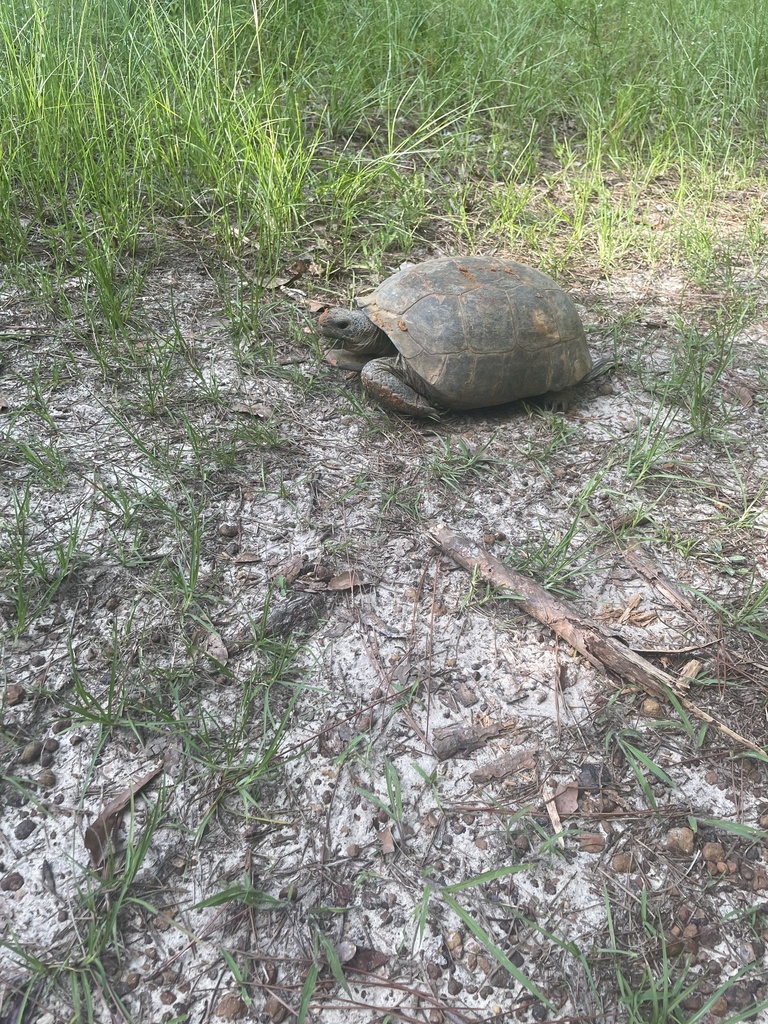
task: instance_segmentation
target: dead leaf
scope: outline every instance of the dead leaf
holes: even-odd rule
[[[275,275],[266,283],[264,287],[271,290],[282,288],[294,282],[306,272],[309,266],[307,262],[303,260],[297,260],[281,273]]]
[[[136,782],[131,784],[105,806],[92,824],[86,828],[84,835],[84,844],[90,855],[92,868],[99,869],[106,861],[110,848],[114,848],[121,814],[139,792],[161,772],[163,766],[158,766]]]
[[[262,560],[262,556],[259,552],[243,551],[232,559],[233,562],[239,564],[250,564],[259,562]]]
[[[560,815],[567,815],[574,814],[578,809],[578,795],[579,789],[578,782],[574,780],[567,783],[558,785],[554,794],[554,800],[557,810]]]
[[[0,413],[8,412],[11,408],[10,400],[3,395],[0,395]]]
[[[378,832],[378,838],[382,849],[382,853],[386,855],[395,853],[395,845],[390,826],[386,826]]]
[[[358,947],[353,957],[345,965],[348,970],[352,970],[364,973],[372,973],[378,968],[389,962],[389,955],[370,948]]]
[[[267,419],[273,415],[273,408],[263,403],[253,403],[233,402],[230,406],[230,411],[242,413],[263,419]]]
[[[229,653],[220,635],[214,631],[208,634],[204,649],[208,655],[222,666],[226,665],[229,657]]]
[[[743,385],[725,386],[724,393],[726,398],[737,400],[744,408],[751,408],[754,403],[754,391],[748,387]]]
[[[356,573],[352,570],[344,570],[343,572],[333,577],[327,582],[327,590],[338,591],[349,590],[358,587],[370,585],[360,580]]]
[[[282,577],[286,585],[289,585],[295,581],[305,566],[306,556],[297,554],[288,559],[277,566],[270,575],[270,581]]]

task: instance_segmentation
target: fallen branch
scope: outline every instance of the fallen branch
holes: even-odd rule
[[[555,597],[530,579],[514,571],[469,539],[440,524],[430,532],[430,538],[449,557],[468,572],[476,572],[484,582],[510,591],[523,611],[549,628],[580,653],[603,674],[613,673],[635,685],[651,696],[678,704],[692,715],[712,726],[738,744],[764,755],[764,749],[730,729],[693,703],[675,692],[676,680],[583,616],[566,602]]]

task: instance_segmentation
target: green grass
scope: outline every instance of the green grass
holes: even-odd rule
[[[749,175],[765,142],[766,16],[756,5],[739,2],[659,5],[551,2],[538,6],[492,2],[358,4],[352,8],[332,0],[310,4],[210,2],[144,6],[92,0],[76,7],[54,0],[5,5],[0,23],[2,186],[9,199],[0,216],[5,256],[38,281],[41,261],[50,298],[67,311],[66,282],[75,266],[83,281],[86,319],[118,338],[134,323],[144,272],[172,218],[220,258],[263,281],[290,247],[305,242],[320,219],[331,229],[343,259],[359,254],[375,265],[388,245],[406,250],[424,218],[445,202],[449,217],[472,245],[479,190],[489,187],[492,233],[530,243],[545,266],[555,261],[549,236],[567,229],[572,255],[593,240],[602,265],[651,241],[643,224],[644,196],[661,174],[674,177],[674,206],[703,212],[716,198],[715,177]],[[532,211],[527,202],[543,154],[556,158],[570,198]],[[686,248],[712,250],[696,219],[679,229]],[[631,178],[618,202],[601,177],[607,167]],[[453,203],[436,185],[435,170],[447,169]],[[476,170],[478,124],[483,123],[482,167]]]

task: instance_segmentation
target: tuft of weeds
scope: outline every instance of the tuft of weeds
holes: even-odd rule
[[[436,434],[437,443],[435,452],[430,458],[428,464],[428,472],[431,477],[456,492],[463,491],[468,481],[472,478],[495,472],[501,461],[487,452],[494,441],[493,437],[479,448],[473,449],[462,437],[456,438],[444,437]]]
[[[538,539],[530,538],[523,549],[517,549],[511,556],[515,561],[515,570],[532,574],[548,589],[565,594],[572,593],[568,585],[581,577],[590,576],[600,564],[595,553],[598,541],[595,537],[582,535],[582,511],[578,512],[564,531],[558,531],[549,538],[544,523]]]
[[[77,904],[69,912],[77,915],[48,952],[38,955],[32,954],[16,936],[6,943],[18,966],[27,970],[27,980],[17,990],[19,1020],[29,1008],[52,1001],[64,1000],[70,1004],[74,1019],[94,1024],[103,1018],[103,1013],[118,1010],[126,1020],[132,1019],[115,984],[115,964],[126,952],[121,939],[126,918],[155,918],[159,910],[135,891],[144,865],[165,815],[165,798],[162,793],[156,804],[145,805],[140,827],[133,800],[129,809],[129,827],[121,851],[110,855],[101,877],[94,875],[86,879]]]

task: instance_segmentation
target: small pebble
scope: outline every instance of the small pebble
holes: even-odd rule
[[[672,852],[682,853],[689,856],[693,853],[694,845],[694,832],[689,828],[683,827],[669,829],[666,838],[666,848]]]
[[[274,996],[270,996],[265,1000],[264,1009],[273,1024],[279,1024],[286,1019],[288,1015],[288,1011],[284,1005]]]
[[[596,855],[602,852],[605,846],[606,839],[604,835],[597,833],[585,833],[580,835],[578,841],[579,849],[583,852],[590,854]]]
[[[20,704],[26,697],[26,692],[22,686],[18,684],[10,684],[6,687],[5,694],[5,704],[10,707]]]
[[[217,1002],[216,1008],[213,1012],[215,1017],[220,1017],[226,1021],[239,1021],[245,1014],[248,1008],[243,1000],[239,995],[230,992]]]
[[[624,874],[632,872],[636,866],[632,855],[625,853],[618,853],[611,859],[611,868],[618,874]]]
[[[24,818],[17,826],[13,833],[17,839],[23,840],[29,837],[35,830],[37,826],[35,822],[30,818]]]
[[[26,744],[22,751],[20,758],[21,763],[28,764],[37,760],[40,755],[43,748],[43,743],[37,739]]]
[[[0,890],[13,892],[21,889],[24,884],[24,877],[16,871],[5,876],[0,882]]]
[[[661,716],[661,704],[656,700],[652,698],[647,698],[643,700],[641,707],[642,712],[647,716],[656,718]]]
[[[702,851],[702,855],[705,861],[722,862],[725,858],[725,852],[721,843],[717,842],[708,842],[703,845]]]
[[[45,769],[38,775],[38,783],[45,788],[53,788],[56,784],[56,775],[49,769]]]

